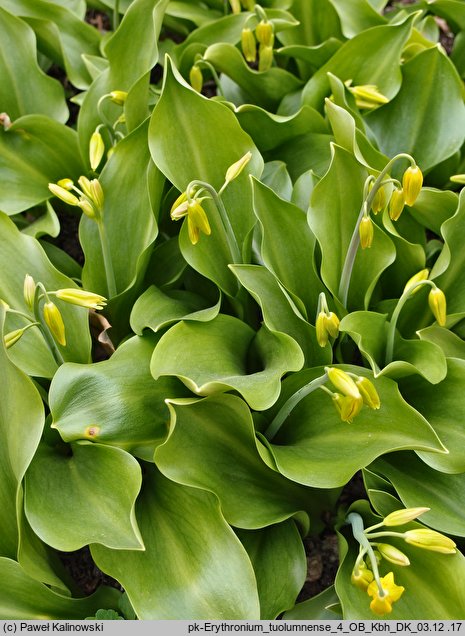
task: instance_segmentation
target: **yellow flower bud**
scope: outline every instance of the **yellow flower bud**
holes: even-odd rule
[[[272,47],[274,42],[274,31],[272,23],[268,21],[261,20],[258,24],[255,30],[255,35],[258,42],[263,46]]]
[[[389,204],[389,215],[392,221],[396,221],[399,219],[404,207],[405,201],[404,197],[404,193],[402,189],[396,188],[392,192]]]
[[[348,86],[349,91],[354,95],[356,104],[359,109],[373,109],[389,102],[387,97],[380,93],[376,85],[360,85],[358,86]]]
[[[344,371],[340,369],[332,367],[325,367],[325,370],[331,383],[345,396],[349,396],[356,399],[361,399],[361,395],[353,379]]]
[[[48,187],[52,194],[66,203],[73,206],[79,206],[79,199],[65,188],[57,184],[53,183],[49,183]]]
[[[411,277],[407,282],[402,293],[405,294],[410,287],[414,284],[423,281],[427,280],[429,275],[429,269],[423,269]],[[411,292],[412,295],[420,290],[420,286],[416,286]]]
[[[199,237],[199,232],[201,231],[207,235],[211,235],[211,230],[206,213],[198,201],[195,200],[187,203],[188,230],[189,239],[193,245],[197,244]]]
[[[450,181],[454,183],[463,184],[465,184],[465,174],[458,174],[450,177]]]
[[[373,238],[374,233],[373,224],[369,216],[363,216],[361,220],[359,225],[359,229],[360,245],[362,249],[370,248],[372,246]]]
[[[249,151],[237,161],[230,166],[227,170],[225,178],[225,182],[229,183],[238,177],[245,167],[249,162],[252,157],[252,153]]]
[[[380,186],[377,190],[374,196],[372,203],[371,208],[376,215],[386,207],[387,203],[386,191],[384,186]]]
[[[353,418],[358,415],[363,405],[363,400],[361,397],[357,398],[350,396],[343,396],[336,392],[333,397],[333,403],[342,421],[352,423]]]
[[[115,90],[110,92],[110,96],[112,101],[116,104],[121,106],[125,103],[128,93],[124,91],[119,90]]]
[[[429,306],[433,314],[437,321],[440,326],[445,326],[446,322],[446,299],[444,293],[441,289],[437,288],[432,288],[429,294],[428,299]]]
[[[104,201],[104,195],[102,187],[98,179],[94,179],[90,181],[90,186],[91,198],[93,202],[99,211],[103,211]]]
[[[190,83],[192,87],[196,92],[200,93],[202,89],[203,85],[203,77],[202,72],[200,68],[196,63],[190,68],[189,79]]]
[[[187,192],[182,192],[177,198],[174,202],[171,208],[170,215],[173,220],[178,220],[187,214]]]
[[[100,133],[97,129],[92,135],[90,140],[89,147],[89,157],[91,168],[92,170],[96,170],[100,163],[104,154],[105,148],[104,142],[102,137]]]
[[[241,12],[241,5],[239,0],[229,0],[229,1],[233,14],[237,14]]]
[[[384,518],[383,523],[384,525],[389,527],[403,525],[408,523],[414,520],[422,514],[423,514],[431,509],[427,507],[417,507],[413,508],[409,508],[405,509],[397,510],[389,514]]]
[[[259,50],[259,61],[258,70],[261,72],[267,71],[271,68],[273,60],[273,47],[265,45],[260,45]]]
[[[33,278],[27,273],[24,280],[23,291],[23,296],[27,306],[31,309],[33,308],[35,295],[36,285]]]
[[[352,571],[351,578],[351,582],[357,587],[363,591],[367,590],[368,586],[374,578],[373,572],[367,568],[363,561],[359,566]]]
[[[328,331],[326,327],[326,315],[324,312],[320,312],[317,317],[315,326],[316,330],[316,335],[317,341],[320,347],[325,347],[328,342]]]
[[[405,200],[405,203],[410,206],[414,204],[421,190],[423,182],[423,176],[419,166],[412,167],[411,165],[404,173],[402,182]]]
[[[7,350],[11,347],[20,339],[24,332],[24,329],[20,328],[22,329],[17,329],[10,332],[4,336],[4,345]]]
[[[454,554],[456,551],[456,545],[454,541],[438,532],[425,528],[421,528],[419,529],[409,530],[404,533],[404,540],[408,543],[417,547],[445,554]]]
[[[66,346],[65,329],[63,319],[57,306],[51,302],[44,303],[43,312],[44,319],[54,338],[61,346]]]
[[[73,181],[69,178],[63,178],[57,182],[57,185],[67,190],[71,190],[73,185],[74,185]]]
[[[97,216],[96,211],[94,207],[87,199],[81,198],[78,203],[79,206],[85,215],[91,219],[96,219]]]
[[[356,381],[356,385],[362,397],[364,403],[372,409],[376,410],[380,408],[380,399],[375,387],[371,381],[367,377],[360,376]]]
[[[246,27],[242,30],[241,37],[241,45],[243,54],[247,62],[254,63],[256,60],[256,42],[255,37],[251,29]]]
[[[383,558],[392,563],[399,566],[409,566],[410,562],[407,556],[401,551],[395,547],[389,544],[380,543],[376,546],[379,552]]]
[[[55,296],[61,300],[76,305],[87,308],[101,310],[106,304],[106,298],[100,295],[77,288],[66,289],[60,289],[55,292]]]
[[[331,337],[336,338],[339,334],[339,327],[340,321],[337,315],[333,312],[329,312],[325,317],[325,325],[326,329]]]

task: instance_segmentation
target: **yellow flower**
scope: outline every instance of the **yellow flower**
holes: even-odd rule
[[[349,91],[354,95],[357,107],[360,109],[373,109],[389,102],[388,98],[381,93],[379,91],[376,85],[361,85],[357,86],[348,86]]]
[[[392,221],[396,221],[398,220],[403,210],[405,202],[404,193],[402,189],[395,188],[392,193],[389,204],[389,215]]]
[[[326,327],[326,314],[320,311],[317,317],[315,326],[316,330],[316,335],[317,341],[320,347],[324,347],[327,346],[329,333]]]
[[[358,415],[363,405],[363,400],[361,397],[357,398],[350,396],[343,396],[337,392],[333,397],[333,402],[338,413],[342,421],[352,423],[353,418]]]
[[[409,288],[414,284],[428,279],[429,273],[429,269],[423,269],[411,277],[407,282],[402,293],[405,294]],[[420,290],[420,286],[415,287],[411,293],[412,295]]]
[[[371,381],[368,378],[360,376],[356,381],[356,385],[362,397],[364,403],[372,409],[376,410],[380,408],[380,399],[375,387]]]
[[[200,68],[196,63],[191,68],[189,74],[189,80],[192,87],[196,92],[200,93],[202,89],[203,85],[203,77],[202,72]]]
[[[387,203],[386,191],[384,186],[380,186],[377,190],[374,196],[371,207],[374,213],[377,214],[385,208]]]
[[[259,50],[259,60],[258,71],[263,72],[268,70],[271,68],[273,60],[273,47],[266,45],[260,45]]]
[[[127,92],[119,90],[115,90],[110,92],[110,97],[113,102],[118,105],[124,105],[125,102],[128,94]]]
[[[433,314],[437,321],[440,326],[445,326],[447,314],[446,313],[446,299],[444,293],[441,289],[437,288],[432,288],[429,294],[428,299],[429,306]]]
[[[36,286],[33,277],[26,273],[23,288],[23,296],[27,306],[32,309],[34,302]]]
[[[337,315],[333,312],[329,312],[325,317],[325,325],[326,329],[331,337],[336,338],[339,333],[339,327],[340,321]]]
[[[72,304],[91,309],[102,309],[106,304],[106,298],[100,295],[77,288],[67,288],[58,290],[55,292],[55,296],[61,300]]]
[[[351,582],[357,587],[363,591],[366,591],[369,585],[373,580],[374,576],[372,571],[366,567],[366,565],[363,561],[359,566],[352,571],[351,578]]]
[[[102,136],[98,130],[95,130],[90,139],[89,148],[89,159],[92,170],[96,170],[100,163],[104,153],[105,149],[104,142]]]
[[[8,333],[4,336],[4,345],[6,349],[8,349],[14,345],[22,336],[24,332],[23,328],[19,329],[17,329],[12,331]]]
[[[372,246],[374,230],[373,229],[373,224],[369,216],[364,216],[361,220],[359,225],[359,229],[360,245],[362,249],[370,248]]]
[[[423,182],[423,176],[419,166],[412,167],[411,165],[404,173],[402,182],[405,199],[405,203],[410,206],[414,204],[421,190]]]
[[[252,157],[252,153],[249,151],[238,160],[234,163],[227,169],[225,177],[225,182],[229,183],[239,176]]]
[[[192,202],[188,202],[187,207],[188,231],[189,239],[193,245],[197,244],[201,230],[206,235],[211,235],[211,230],[206,213],[198,201],[194,200]]]
[[[255,33],[257,40],[260,44],[264,46],[273,47],[274,39],[274,32],[272,23],[268,21],[261,20],[255,29]]]
[[[391,612],[393,603],[399,600],[403,593],[405,588],[401,586],[396,585],[394,581],[394,576],[393,572],[390,572],[380,580],[385,595],[381,595],[376,581],[372,581],[368,586],[367,590],[367,594],[373,598],[370,604],[370,607],[373,612],[379,615],[383,615]]]
[[[49,183],[48,187],[52,194],[66,203],[73,206],[78,206],[79,202],[78,198],[66,189],[58,184],[53,183]]]
[[[237,14],[241,12],[241,6],[239,0],[229,0],[229,1],[233,14]]]
[[[361,399],[361,395],[354,381],[346,372],[341,369],[330,367],[324,367],[329,379],[339,392],[340,391],[344,396],[349,396],[356,399]]]
[[[403,535],[406,542],[417,547],[445,554],[454,554],[456,551],[456,545],[454,541],[438,532],[425,528],[416,529],[407,531]]]
[[[51,302],[44,303],[43,312],[44,319],[56,341],[62,346],[66,346],[65,329],[63,320],[60,312],[57,306]]]
[[[408,523],[414,520],[422,514],[429,511],[431,509],[427,507],[417,507],[413,508],[408,508],[394,511],[386,516],[383,521],[384,525],[389,527],[403,525]]]
[[[243,54],[247,62],[252,63],[256,61],[256,42],[255,37],[253,33],[250,28],[245,27],[242,31],[241,36],[241,45]]]

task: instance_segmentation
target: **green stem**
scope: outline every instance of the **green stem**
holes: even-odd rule
[[[264,434],[267,439],[270,440],[275,436],[290,413],[301,400],[321,386],[328,380],[328,375],[326,373],[321,376],[313,380],[301,388],[286,401],[270,424]]]
[[[374,578],[378,587],[380,597],[385,597],[385,592],[382,586],[376,559],[373,549],[369,541],[364,532],[363,518],[357,513],[351,512],[347,518],[347,522],[351,524],[353,535],[360,545],[366,552],[370,560],[371,565]]]
[[[398,301],[392,314],[390,322],[388,324],[388,329],[386,346],[385,365],[386,367],[392,361],[396,328],[400,313],[403,307],[412,294],[415,289],[425,284],[434,288],[437,286],[431,281],[425,280],[423,281],[419,281],[409,286],[407,290],[405,290]]]
[[[241,253],[228,215],[220,196],[216,190],[209,184],[205,182],[197,180],[193,180],[188,186],[186,191],[189,192],[192,187],[199,186],[209,192],[216,206],[220,216],[225,233],[228,245],[231,253],[232,261],[235,265],[242,262]]]
[[[120,0],[114,0],[113,22],[113,32],[114,30],[115,32],[119,25],[119,10]]]
[[[38,283],[35,290],[33,310],[38,325],[37,325],[43,336],[58,366],[61,366],[64,362],[64,358],[59,350],[50,330],[44,320],[40,308],[40,303],[41,293],[42,291],[47,299],[47,292],[41,283]]]
[[[109,298],[111,298],[117,295],[117,290],[111,255],[109,244],[104,224],[102,219],[97,219],[96,221],[98,228],[103,258]]]
[[[372,203],[377,191],[382,185],[384,178],[397,160],[404,158],[409,160],[412,165],[416,165],[412,157],[405,153],[400,153],[388,162],[384,168],[380,173],[374,182],[372,188],[363,202],[357,219],[349,245],[344,263],[339,286],[338,296],[342,304],[346,307],[349,288],[354,264],[360,241],[359,232],[359,225],[365,213],[365,209],[370,211]]]
[[[383,531],[381,532],[369,533],[367,536],[370,540],[376,538],[385,537],[389,537],[404,538],[406,534],[392,531]]]

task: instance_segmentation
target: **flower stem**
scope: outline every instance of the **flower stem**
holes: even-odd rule
[[[96,221],[98,228],[103,258],[109,299],[117,295],[117,290],[111,255],[109,244],[104,224],[102,219],[96,219]]]
[[[348,294],[351,278],[356,256],[360,242],[359,231],[359,226],[366,210],[370,210],[374,198],[378,190],[383,184],[384,178],[397,160],[402,159],[408,159],[411,163],[411,165],[415,165],[413,158],[409,155],[405,153],[400,153],[391,159],[380,173],[374,182],[373,186],[368,195],[363,197],[363,202],[356,222],[349,245],[341,274],[338,296],[342,304],[346,307]]]
[[[385,597],[385,592],[382,586],[376,559],[373,549],[369,541],[364,532],[363,519],[358,513],[351,512],[347,518],[347,522],[351,524],[354,537],[366,552],[370,560],[372,570],[374,578],[378,587],[380,597]]]
[[[50,350],[57,365],[60,366],[64,363],[64,359],[56,344],[54,339],[48,327],[43,318],[40,308],[41,293],[47,295],[46,291],[42,284],[38,283],[36,287],[34,298],[33,310],[35,318],[38,324],[37,325],[43,336]]]
[[[119,25],[119,10],[120,0],[114,0],[113,22],[113,29],[115,32]]]
[[[302,387],[286,401],[270,424],[264,434],[267,439],[270,440],[275,436],[290,413],[301,400],[321,386],[328,380],[328,375],[325,373]]]

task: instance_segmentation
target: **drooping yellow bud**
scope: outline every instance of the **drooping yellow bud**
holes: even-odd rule
[[[402,182],[405,200],[405,203],[410,206],[414,204],[421,190],[423,182],[423,176],[419,166],[411,167],[410,165],[404,173]]]
[[[79,206],[79,199],[65,188],[57,184],[53,183],[49,183],[48,187],[52,194],[63,201],[69,205],[75,206]]]
[[[326,314],[323,312],[319,312],[315,324],[317,341],[320,347],[324,348],[328,342],[328,331],[326,327]]]
[[[350,396],[344,396],[337,393],[333,395],[333,403],[342,421],[352,423],[353,418],[358,415],[363,405],[363,400],[361,397],[357,398]]]
[[[389,544],[381,543],[377,544],[377,548],[382,557],[388,561],[396,565],[401,566],[409,566],[410,562],[407,556],[401,551],[395,547]]]
[[[247,62],[252,63],[256,62],[256,42],[254,34],[250,28],[245,27],[242,31],[241,36],[241,46],[243,54]]]
[[[421,528],[419,529],[409,530],[404,533],[404,540],[408,543],[417,547],[445,554],[454,554],[456,551],[456,545],[454,541],[438,532],[425,528]]]
[[[125,103],[128,93],[124,91],[119,90],[115,90],[110,92],[110,96],[112,101],[116,104],[121,106]]]
[[[450,181],[454,183],[463,184],[465,184],[465,174],[458,174],[450,177]]]
[[[361,395],[353,379],[343,370],[333,367],[325,367],[325,370],[331,383],[345,396],[349,396],[355,399],[359,399],[363,402]]]
[[[4,345],[6,349],[8,349],[12,347],[22,336],[24,332],[23,328],[19,329],[17,329],[12,331],[8,333],[4,336]]]
[[[199,202],[195,200],[187,203],[188,231],[189,239],[193,245],[197,244],[201,230],[206,235],[211,235],[211,230],[207,216],[204,210]]]
[[[96,170],[99,165],[101,161],[105,151],[105,147],[104,142],[102,136],[97,129],[92,135],[90,140],[89,147],[89,159],[92,170]]]
[[[339,334],[339,327],[340,321],[337,315],[333,312],[329,312],[325,317],[325,325],[326,329],[331,337],[336,338]]]
[[[234,163],[227,169],[225,177],[225,182],[229,183],[238,177],[249,162],[252,157],[252,153],[249,151],[238,160]]]
[[[352,571],[351,578],[351,582],[357,587],[363,591],[366,591],[374,576],[372,571],[366,567],[366,565],[363,561],[359,566]]]
[[[416,283],[418,283],[427,280],[429,275],[429,269],[423,269],[411,277],[407,282],[402,293],[405,294],[410,287]],[[416,286],[411,292],[412,295],[418,292],[421,286]]]
[[[182,192],[176,199],[173,204],[170,211],[170,215],[173,220],[177,220],[186,214],[187,214],[187,192]],[[180,215],[176,210],[181,206],[183,206],[182,214]]]
[[[427,507],[416,507],[414,508],[410,508],[398,510],[394,511],[386,516],[383,521],[383,525],[390,527],[402,525],[406,524],[414,520],[424,513],[429,511],[431,509]]]
[[[362,397],[364,403],[372,409],[376,410],[380,408],[380,399],[375,387],[373,383],[367,378],[361,375],[356,381],[356,385]]]
[[[54,338],[61,346],[66,346],[65,328],[62,316],[57,306],[51,302],[44,303],[43,312],[44,319]]]
[[[387,204],[387,200],[386,191],[384,186],[380,186],[376,191],[372,203],[371,208],[374,213],[377,214],[385,208]]]
[[[359,227],[359,232],[361,250],[362,249],[370,248],[372,246],[373,238],[374,233],[373,224],[369,216],[363,216],[360,222]]]
[[[26,273],[23,288],[23,296],[26,303],[29,309],[33,309],[35,295],[36,285],[34,281],[33,277]]]
[[[103,210],[104,202],[104,195],[102,187],[98,179],[94,179],[90,181],[90,186],[91,198],[93,202],[97,208],[100,212]]]
[[[272,23],[268,21],[261,20],[258,24],[255,30],[255,35],[258,42],[263,46],[272,47],[274,42],[274,31]]]
[[[370,608],[375,614],[380,615],[389,614],[392,610],[392,604],[400,599],[404,591],[405,587],[396,585],[394,581],[394,574],[390,571],[387,575],[381,578],[381,585],[383,590],[383,594],[381,594],[376,581],[372,581],[367,588],[367,594],[373,598],[370,604]]]
[[[56,184],[63,188],[64,188],[67,190],[71,190],[74,184],[72,180],[69,178],[64,178],[60,180]]]
[[[78,204],[79,206],[85,215],[89,218],[94,220],[97,216],[96,211],[94,207],[87,199],[83,198],[80,198]]]
[[[403,189],[395,188],[392,193],[389,204],[389,215],[392,221],[396,221],[399,219],[404,207],[405,201]]]
[[[376,85],[366,85],[350,86],[349,84],[348,89],[354,95],[356,104],[359,109],[373,109],[389,102],[389,99],[381,93],[379,91]]]
[[[192,87],[195,91],[199,93],[202,91],[203,83],[203,77],[202,72],[200,68],[196,63],[191,68],[189,74],[189,80]]]
[[[437,288],[432,288],[428,296],[428,300],[429,306],[433,314],[437,321],[440,326],[445,326],[447,317],[446,310],[446,299],[445,295],[443,291],[436,287]]]
[[[100,295],[82,289],[74,288],[66,289],[57,290],[55,293],[56,297],[66,302],[86,308],[100,310],[106,305],[106,298]]]
[[[264,72],[270,69],[272,65],[273,59],[273,47],[266,45],[260,45],[259,50],[259,62],[258,69],[260,72]]]

